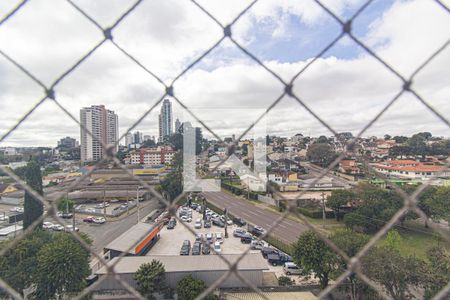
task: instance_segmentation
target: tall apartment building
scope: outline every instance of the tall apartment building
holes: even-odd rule
[[[82,161],[95,161],[103,158],[105,154],[105,150],[101,143],[101,142],[107,145],[112,145],[117,141],[118,135],[118,116],[112,111],[106,109],[104,105],[92,105],[94,106],[82,108],[80,111],[80,121],[83,126],[92,133],[92,136],[81,126],[80,130],[81,134],[81,145],[80,149]],[[117,145],[114,150],[117,151]]]
[[[162,142],[169,136],[172,134],[173,130],[173,125],[172,106],[170,100],[166,99],[163,102],[159,116],[159,141]]]

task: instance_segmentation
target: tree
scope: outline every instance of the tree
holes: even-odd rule
[[[317,234],[312,231],[307,231],[302,234],[294,245],[293,255],[293,259],[296,264],[301,267],[305,275],[311,275],[313,272],[315,277],[319,279],[321,288],[325,288],[328,284],[332,272],[336,270],[337,266],[337,256],[317,235]]]
[[[24,208],[24,218],[23,223],[24,229],[28,228],[29,226],[43,214],[43,204],[39,200],[35,198],[29,193],[25,191]],[[34,190],[39,194],[43,195],[42,179],[39,165],[36,161],[32,160],[27,164],[27,168],[25,173],[26,183]],[[39,224],[36,228],[41,228],[43,224]]]
[[[90,252],[84,249],[81,245],[75,238],[67,234],[62,233],[56,234],[51,242],[42,247],[37,256],[37,260],[36,271],[33,279],[35,290],[31,296],[35,299],[52,299],[61,295],[68,295],[79,292],[86,286],[85,278],[90,274],[89,263]]]
[[[425,211],[429,217],[434,220],[438,220],[443,219],[450,222],[450,186],[441,186],[433,190],[435,192],[427,193],[426,198],[419,199],[420,205],[421,207],[425,207]]]
[[[397,144],[401,144],[406,142],[408,141],[408,137],[402,136],[394,136],[393,139]]]
[[[161,189],[166,192],[170,196],[170,200],[174,200],[177,196],[181,194],[183,190],[182,175],[183,170],[182,169],[182,154],[179,152],[174,155],[172,163],[173,167],[171,172],[161,181]]]
[[[141,144],[141,148],[148,147],[146,148],[151,148],[156,146],[156,144],[154,140],[153,139],[149,139],[149,140],[144,141],[142,145]]]
[[[336,158],[336,154],[330,145],[329,145],[325,143],[314,143],[308,147],[307,153],[307,157],[310,162],[317,164],[323,167],[325,167],[332,163],[335,158]]]
[[[194,279],[190,274],[179,281],[176,288],[176,291],[179,299],[188,300],[192,300],[196,298],[198,296],[207,288],[203,280]],[[209,295],[206,299],[210,300],[214,299],[218,298],[213,295]]]
[[[74,201],[64,197],[58,200],[57,207],[58,211],[62,211],[67,212],[73,211],[72,210],[74,206]]]
[[[328,143],[328,139],[327,137],[322,135],[323,136],[319,136],[319,137],[315,142],[315,143],[322,144],[326,144]]]
[[[327,206],[331,208],[335,211],[335,216],[338,221],[340,219],[339,210],[340,207],[355,199],[355,195],[353,191],[351,190],[333,190],[331,194],[327,199]]]
[[[13,288],[20,293],[26,288],[30,286],[33,282],[33,278],[36,272],[37,256],[42,247],[51,242],[52,236],[49,232],[38,230],[31,233],[11,249],[6,252],[0,259],[0,277],[4,279]],[[10,244],[7,242],[2,243],[2,247],[6,247]]]
[[[281,286],[290,286],[294,284],[294,281],[290,278],[286,276],[280,276],[278,279],[278,284]]]
[[[336,245],[350,257],[355,256],[362,247],[370,240],[370,236],[363,234],[354,232],[348,229],[342,229],[336,231],[330,238]],[[357,299],[362,299],[362,295],[367,295],[369,292],[367,285],[362,282],[355,274],[351,274],[348,278],[350,285],[350,295],[352,300]],[[343,258],[339,257],[338,270],[339,274],[343,272],[347,269],[347,263]]]
[[[137,284],[137,288],[140,293],[148,299],[154,299],[153,293],[163,291],[165,287],[165,270],[163,264],[159,261],[153,260],[149,263],[145,263],[141,265],[136,273],[135,272],[134,278]]]
[[[402,207],[403,201],[397,192],[389,190],[385,190],[373,185],[366,183],[361,183],[356,187],[354,192],[358,199],[357,208],[344,216],[344,222],[348,228],[360,230],[368,233],[375,232],[383,226],[394,215],[396,211]]]
[[[389,134],[385,134],[384,136],[384,140],[390,140],[392,138]]]
[[[430,299],[436,294],[447,284],[450,277],[450,254],[444,247],[440,246],[434,246],[427,250],[427,255],[429,262],[427,273],[428,274],[426,282],[425,295],[425,299]]]
[[[425,267],[426,266],[424,262],[412,256],[404,257],[401,254],[399,250],[386,246],[372,248],[362,260],[362,272],[366,274],[369,278],[376,281],[382,285],[386,291],[393,299],[398,300],[408,299],[412,297],[411,287],[422,287],[425,285],[423,276]]]

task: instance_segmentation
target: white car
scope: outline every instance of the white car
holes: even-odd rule
[[[104,224],[106,221],[107,220],[103,217],[95,217],[97,218],[93,218],[93,223],[98,224]]]
[[[222,233],[216,233],[216,244],[218,241],[221,245],[222,244],[224,240],[223,241],[223,237]]]
[[[14,207],[9,210],[12,212],[23,212],[24,211],[23,207]]]
[[[283,267],[283,269],[286,275],[301,275],[302,273],[301,269],[294,263],[290,262],[286,262]]]
[[[221,246],[220,242],[216,241],[214,244],[213,250],[217,253],[219,253],[217,254],[221,253]]]
[[[72,225],[66,225],[64,231],[66,232],[79,231],[79,228],[75,227]]]
[[[53,228],[55,225],[51,222],[43,222],[43,224],[42,228],[48,230],[53,229]]]
[[[54,224],[54,227],[53,225],[52,230],[57,231],[63,231],[65,229],[64,226],[63,226],[60,224]]]
[[[202,223],[201,219],[197,219],[194,226],[195,229],[201,229],[202,227]]]
[[[186,222],[190,223],[191,221],[192,223],[192,217],[188,216]]]

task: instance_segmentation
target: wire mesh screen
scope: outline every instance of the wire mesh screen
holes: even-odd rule
[[[373,1],[367,1],[347,19],[343,19],[333,12],[328,6],[317,0],[316,4],[340,26],[340,33],[300,69],[288,82],[269,66],[239,42],[233,35],[233,29],[237,21],[250,11],[258,1],[253,1],[228,24],[223,24],[210,12],[197,1],[190,1],[190,5],[194,6],[203,14],[212,20],[223,33],[212,46],[205,45],[206,50],[175,76],[171,82],[167,83],[137,58],[130,53],[114,39],[114,34],[126,18],[133,18],[132,12],[138,8],[144,0],[137,1],[118,17],[110,27],[104,27],[73,1],[67,0],[71,7],[91,24],[92,28],[103,34],[103,39],[96,44],[50,84],[45,84],[29,71],[26,66],[14,58],[14,53],[6,53],[0,48],[0,54],[44,91],[42,97],[1,137],[0,142],[5,141],[39,107],[45,103],[49,102],[57,106],[61,114],[67,115],[74,122],[95,139],[93,135],[62,103],[55,92],[56,87],[82,65],[92,55],[107,44],[111,45],[133,63],[159,82],[164,91],[118,140],[114,146],[102,145],[106,150],[106,156],[87,173],[76,180],[60,193],[60,198],[90,176],[102,163],[113,162],[168,208],[172,215],[195,236],[195,231],[180,220],[176,213],[176,204],[188,194],[183,192],[170,202],[150,185],[132,173],[114,154],[114,149],[125,136],[143,121],[154,109],[160,105],[165,97],[170,96],[212,135],[219,141],[224,141],[179,97],[173,87],[176,82],[197,65],[210,53],[225,41],[231,42],[235,46],[248,58],[257,64],[283,86],[279,96],[272,103],[234,142],[228,144],[230,152],[211,173],[232,154],[239,140],[245,136],[253,127],[285,97],[292,98],[323,126],[337,137],[339,133],[307,104],[298,93],[294,92],[294,87],[302,78],[302,74],[345,37],[361,47],[368,54],[403,83],[402,87],[372,119],[359,132],[354,138],[347,142],[342,153],[313,180],[312,186],[333,170],[352,148],[358,139],[393,106],[403,94],[410,94],[440,120],[448,128],[450,123],[439,107],[433,107],[415,90],[414,78],[448,47],[450,38],[425,60],[410,62],[417,67],[410,77],[406,78],[397,71],[395,66],[388,63],[379,56],[367,45],[354,34],[354,22]],[[312,224],[291,204],[270,227],[262,238],[270,235],[279,224],[290,216],[298,217],[330,247],[347,262],[347,269],[330,285],[320,292],[318,297],[323,299],[345,282],[350,275],[355,274],[366,284],[375,290],[381,298],[391,299],[382,286],[364,274],[360,266],[361,259],[409,211],[414,212],[422,218],[428,219],[427,215],[417,206],[418,198],[431,181],[422,185],[409,195],[397,186],[386,181],[386,184],[400,194],[403,200],[403,206],[370,240],[355,256],[350,257],[330,240],[316,225]],[[2,171],[15,180],[24,190],[42,203],[48,210],[0,253],[3,255],[31,233],[47,217],[51,217],[63,224],[62,219],[57,215],[56,201],[51,201],[38,193],[7,168],[1,167]],[[219,255],[228,267],[228,272],[207,288],[197,299],[202,299],[212,292],[233,273],[264,300],[268,298],[257,286],[239,272],[237,265],[249,251],[250,247],[235,261],[231,262]],[[77,232],[70,232],[107,270],[108,274],[114,276],[127,291],[139,299],[145,299],[140,293],[115,273],[114,264],[109,264],[84,241]],[[12,19],[31,1],[23,0],[0,20],[0,27]],[[22,299],[22,295],[8,284],[6,278],[1,278],[0,287],[13,298]],[[72,297],[81,299],[92,292],[101,283],[101,279]],[[357,158],[370,171],[382,180],[386,179],[383,175],[375,171],[363,155]],[[430,220],[430,227],[446,241],[450,242],[448,234]],[[450,291],[449,283],[436,295],[434,299],[446,299]],[[448,14],[450,9],[440,1],[431,1]],[[282,200],[286,200],[283,195],[269,185],[269,189]],[[124,256],[125,252],[117,259],[116,264]],[[449,169],[447,164],[442,170]],[[306,192],[302,191],[299,197]]]

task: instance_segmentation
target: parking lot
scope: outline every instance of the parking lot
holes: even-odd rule
[[[160,239],[151,249],[146,255],[180,255],[180,251],[184,240],[189,240],[192,248],[195,241],[195,235],[184,226],[177,220],[177,225],[172,229],[167,229],[167,225],[160,231]],[[226,254],[240,254],[247,250],[251,245],[241,243],[241,239],[233,236],[233,231],[237,228],[246,228],[246,226],[240,227],[234,224],[227,227],[228,234],[228,238],[225,238],[221,246],[221,253]],[[197,234],[203,234],[204,238],[207,233],[221,233],[224,237],[225,229],[214,225],[209,228],[196,229],[194,226],[197,219],[202,219],[202,214],[192,209],[192,221],[184,223]],[[268,261],[267,265],[269,270],[266,272],[272,272],[277,277],[286,276],[282,266],[273,266]],[[297,283],[315,283],[316,279],[308,279],[302,276],[296,275],[290,275],[289,277]],[[250,250],[249,253],[260,253],[260,250]],[[209,255],[217,255],[213,250]],[[190,254],[192,256],[192,250]]]

